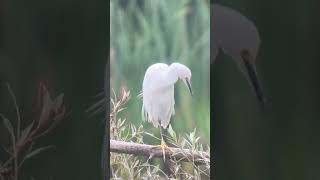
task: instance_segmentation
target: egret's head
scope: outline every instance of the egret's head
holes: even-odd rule
[[[178,63],[172,63],[170,66],[174,69],[179,79],[181,79],[185,84],[188,88],[191,94],[192,96],[193,94],[193,93],[191,85],[191,70],[186,66],[182,64]]]

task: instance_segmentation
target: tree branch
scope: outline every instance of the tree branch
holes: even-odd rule
[[[144,144],[133,143],[114,140],[110,140],[110,152],[120,153],[131,154],[140,155],[150,157],[163,157],[162,149],[156,146]],[[188,149],[184,149],[168,147],[165,151],[165,156],[171,158],[188,162],[193,162],[201,164],[210,163],[210,159],[208,154],[205,152],[198,152],[192,151]]]

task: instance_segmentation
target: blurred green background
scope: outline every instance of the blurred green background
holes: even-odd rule
[[[219,54],[216,63],[211,66],[211,117],[214,128],[211,132],[213,136],[213,156],[215,160],[215,179],[228,180],[232,179],[241,180],[310,180],[319,179],[320,165],[320,145],[319,141],[320,133],[319,129],[320,119],[319,103],[320,99],[319,42],[319,20],[314,17],[319,17],[319,1],[308,0],[304,1],[272,0],[267,1],[247,0],[240,1],[234,0],[215,0],[210,3],[218,3],[236,10],[251,20],[256,25],[261,37],[261,44],[257,59],[257,70],[267,97],[269,101],[269,107],[264,111],[260,111],[257,101],[245,79],[232,59],[224,54]]]
[[[159,129],[155,128],[150,124],[142,121],[141,112],[142,101],[136,97],[142,89],[142,83],[146,69],[152,64],[160,62],[170,64],[174,62],[179,62],[188,66],[192,72],[192,85],[194,93],[193,97],[189,94],[188,90],[183,83],[179,81],[176,86],[175,95],[175,105],[176,113],[171,120],[172,127],[177,133],[183,135],[192,131],[196,127],[203,143],[209,144],[210,138],[210,97],[209,93],[210,89],[209,77],[210,73],[209,59],[210,47],[210,19],[209,2],[204,0],[195,1],[191,0],[172,1],[170,0],[136,1],[138,0],[127,1],[111,0],[111,16],[110,37],[111,57],[110,61],[111,73],[111,86],[119,96],[122,88],[131,91],[132,98],[127,105],[127,109],[122,113],[121,117],[127,119],[127,122],[139,125],[142,123],[147,130],[155,134],[159,134]]]
[[[210,89],[211,105],[211,124],[215,129],[208,130],[209,126],[203,128],[200,133],[213,135],[212,143],[215,162],[215,179],[260,180],[278,179],[283,180],[310,180],[319,179],[320,166],[319,121],[320,84],[318,39],[319,35],[319,2],[315,0],[296,1],[282,0],[259,1],[255,0],[216,0],[215,2],[232,8],[240,12],[255,23],[261,35],[261,46],[258,54],[257,67],[264,88],[271,103],[271,108],[266,112],[260,112],[255,99],[246,81],[238,70],[236,64],[227,56],[220,54],[215,65],[211,67]],[[26,163],[22,168],[23,174],[21,179],[29,179],[32,175],[36,179],[100,179],[100,156],[103,130],[102,117],[89,117],[85,110],[96,101],[93,96],[103,89],[104,64],[108,56],[108,31],[109,1],[87,0],[70,1],[70,0],[43,1],[1,0],[0,8],[0,111],[14,120],[15,114],[4,82],[10,82],[21,105],[21,110],[26,121],[30,121],[32,104],[31,99],[39,79],[47,81],[50,91],[56,93],[64,92],[66,105],[70,115],[48,136],[42,139],[37,146],[52,144],[56,147],[54,151],[45,152]],[[131,54],[140,54],[142,59],[136,59],[138,63],[122,56],[120,61],[129,65],[116,64],[110,70],[121,72],[121,81],[113,81],[115,90],[120,90],[122,80],[124,86],[131,91],[133,97],[126,113],[138,118],[130,118],[130,122],[141,124],[140,111],[141,104],[135,97],[141,89],[144,70],[154,61],[167,60],[178,60],[189,65],[193,72],[194,98],[186,97],[186,102],[182,103],[182,97],[188,93],[181,82],[177,86],[177,108],[189,108],[200,109],[199,104],[206,105],[205,100],[196,97],[205,92],[209,82],[202,82],[208,75],[208,54],[206,46],[206,39],[200,40],[209,24],[205,11],[197,12],[200,7],[207,6],[203,1],[193,0],[191,4],[195,16],[185,16],[183,1],[175,2],[166,8],[182,10],[173,13],[172,17],[184,19],[183,23],[176,20],[163,21],[161,16],[160,24],[176,34],[166,33],[166,39],[155,40],[155,35],[146,43],[156,47],[153,51],[135,51]],[[195,127],[207,125],[191,124],[196,122],[190,119],[182,127],[178,126],[185,116],[198,120],[197,116],[210,114],[204,106],[204,114],[192,109],[192,116],[178,112],[172,127],[180,133],[189,131]],[[0,123],[0,140],[3,145],[9,137]],[[139,30],[131,36],[150,36],[151,30]],[[182,42],[169,43],[165,48],[155,43],[170,41],[179,37]],[[131,1],[118,0],[129,13]],[[151,8],[145,8],[140,11],[165,11],[157,9],[164,6],[160,4]],[[189,27],[178,33],[173,28],[185,23]],[[128,73],[137,73],[131,77],[135,81],[127,81]],[[129,31],[134,25],[127,24],[124,31]],[[137,16],[129,15],[121,17],[129,20]],[[188,53],[192,46],[194,51],[199,57]],[[143,47],[143,42],[131,39],[129,45],[137,41]],[[141,72],[137,70],[130,72],[127,68],[136,69],[141,66]],[[124,46],[128,51],[123,56],[128,56],[132,49]],[[115,53],[115,58],[120,59],[121,54]],[[140,26],[137,20],[130,23]],[[1,148],[0,157],[5,154]],[[187,32],[188,39],[182,38]],[[165,32],[157,30],[161,35]],[[145,1],[139,0],[138,4]]]

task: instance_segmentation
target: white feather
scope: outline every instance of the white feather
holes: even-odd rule
[[[142,113],[143,119],[153,124],[154,128],[155,127],[161,126],[166,129],[170,122],[171,117],[175,114],[174,105],[175,104],[174,97],[174,85],[179,78],[191,78],[191,71],[187,67],[183,65],[178,63],[174,63],[169,66],[163,63],[158,63],[150,66],[147,70],[144,77],[142,90],[143,98]]]

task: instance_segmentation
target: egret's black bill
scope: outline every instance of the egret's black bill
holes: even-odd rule
[[[193,95],[193,93],[190,81],[186,78],[186,82],[191,95],[192,97]]]
[[[260,82],[257,76],[257,74],[253,66],[252,61],[252,57],[248,51],[243,51],[241,54],[241,56],[245,66],[248,73],[249,78],[253,86],[254,90],[255,93],[262,108],[264,108],[266,104],[266,100],[263,92],[262,89]]]

